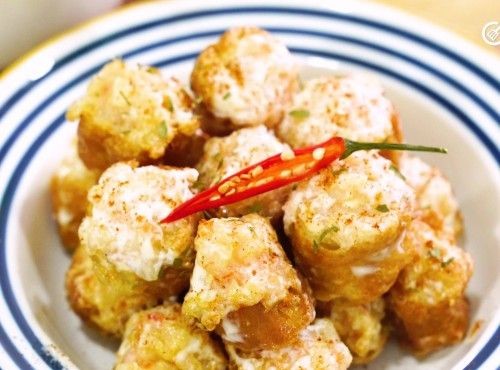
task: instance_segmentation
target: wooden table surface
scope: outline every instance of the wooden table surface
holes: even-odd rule
[[[491,46],[483,41],[481,34],[484,25],[489,22],[496,21],[500,21],[500,0],[374,0],[377,2],[394,7],[425,19],[433,23],[443,27],[457,34],[483,48],[499,56],[500,56],[500,46]]]

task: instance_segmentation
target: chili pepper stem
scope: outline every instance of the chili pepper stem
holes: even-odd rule
[[[444,148],[416,145],[396,143],[378,143],[358,142],[345,139],[345,150],[339,159],[345,159],[353,153],[357,151],[364,150],[370,150],[374,149],[387,150],[412,151],[442,153],[446,154],[447,150]]]

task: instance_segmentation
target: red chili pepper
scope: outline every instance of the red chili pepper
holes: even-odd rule
[[[364,143],[351,141],[340,137],[334,137],[320,144],[272,156],[260,162],[250,166],[226,178],[178,206],[161,222],[169,223],[201,211],[237,202],[287,185],[304,179],[308,177],[331,164],[334,160],[346,158],[355,151],[375,149],[421,151],[446,153],[446,149],[441,148],[392,143]]]

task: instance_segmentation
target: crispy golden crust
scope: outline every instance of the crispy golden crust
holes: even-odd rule
[[[458,202],[453,192],[451,185],[440,170],[427,164],[417,157],[412,156],[408,154],[404,154],[401,159],[399,169],[406,180],[415,190],[417,198],[418,208],[418,218],[425,222],[432,227],[434,231],[438,233],[444,237],[449,238],[453,241],[459,239],[462,233],[463,225],[462,218]]]
[[[347,348],[340,340],[331,321],[327,319],[317,319],[314,323],[303,329],[299,334],[297,341],[285,347],[275,350],[262,350],[249,352],[243,351],[226,342],[226,349],[230,358],[230,369],[253,370],[278,369],[311,370],[342,370],[348,368],[352,358]]]
[[[192,136],[182,135],[177,135],[167,148],[163,158],[163,163],[171,166],[180,167],[195,167],[203,155],[203,149],[205,144],[209,137],[209,136],[200,129],[198,129]]]
[[[212,219],[208,221],[201,221],[195,243],[197,254],[190,289],[184,300],[183,313],[197,322],[203,327],[209,330],[217,329],[226,341],[242,348],[251,349],[282,346],[297,336],[297,332],[314,320],[314,307],[306,286],[302,282],[286,257],[268,220],[252,213],[241,218]],[[264,323],[268,322],[275,328],[281,328],[272,334]]]
[[[85,322],[99,329],[103,334],[121,337],[128,318],[134,313],[159,304],[164,300],[168,300],[186,289],[189,281],[190,269],[181,268],[177,269],[171,268],[166,269],[159,280],[152,282],[147,282],[130,273],[120,272],[101,265],[92,260],[83,247],[78,247],[74,253],[72,263],[66,275],[66,290],[69,303],[76,314]]]
[[[331,318],[340,338],[347,346],[353,357],[353,364],[367,364],[377,357],[383,349],[389,334],[388,327],[381,323],[385,315],[385,306],[383,298],[379,298],[368,304],[354,304],[343,299],[334,300],[331,304]]]
[[[194,112],[194,102],[188,93],[175,78],[163,78],[158,69],[125,63],[119,60],[114,60],[106,65],[90,82],[85,96],[69,108],[67,115],[69,120],[79,120],[78,133],[78,147],[81,158],[89,168],[97,168],[103,170],[115,162],[127,160],[136,160],[143,164],[153,163],[163,156],[166,148],[178,134],[191,136],[200,125],[200,119]]]
[[[276,125],[281,119],[297,86],[298,69],[292,56],[284,45],[262,29],[252,27],[236,28],[226,31],[216,43],[204,49],[198,58],[191,75],[191,85],[193,90],[201,99],[206,109],[215,119],[210,121],[213,131],[225,131],[229,128],[258,125],[263,123],[270,127]]]
[[[335,253],[331,251],[320,251],[316,253],[306,253],[296,257],[299,268],[306,276],[310,276],[309,280],[313,288],[316,298],[320,300],[326,300],[337,297],[345,297],[359,304],[373,301],[389,290],[394,283],[402,267],[410,262],[413,251],[401,246],[400,241],[395,241],[392,246],[384,248],[387,252],[383,260],[378,260],[377,254],[365,256],[361,253]],[[307,259],[309,265],[303,263]]]
[[[70,251],[75,250],[79,243],[78,230],[80,224],[85,214],[87,206],[87,194],[89,189],[97,182],[99,175],[99,171],[91,170],[87,169],[78,156],[75,142],[71,147],[70,151],[63,160],[53,175],[50,188],[51,192],[52,210],[54,218],[57,223],[59,235],[64,246]]]
[[[396,322],[403,343],[409,346],[415,354],[422,356],[443,347],[460,341],[465,335],[468,324],[468,303],[464,296],[464,292],[473,270],[472,260],[469,254],[447,240],[437,235],[430,226],[420,221],[414,221],[409,228],[404,243],[413,244],[418,252],[417,258],[409,265],[403,269],[395,284],[391,289],[388,298],[388,303],[396,318]]]
[[[184,263],[187,267],[191,266],[194,258],[193,243],[199,215],[192,215],[170,224],[161,224],[160,221],[170,213],[172,209],[193,196],[190,186],[194,183],[197,177],[197,171],[193,169],[161,168],[153,166],[138,167],[133,163],[117,163],[106,170],[100,178],[98,183],[88,192],[89,210],[79,229],[80,241],[90,255],[101,260],[101,264],[109,264],[122,271],[132,272],[142,279],[150,281],[156,280],[163,267]]]
[[[294,96],[292,105],[277,129],[278,136],[294,148],[303,147],[320,143],[334,136],[339,136],[354,140],[372,142],[380,142],[385,141],[396,142],[400,140],[402,135],[399,119],[391,102],[385,96],[382,88],[376,81],[354,75],[352,76],[332,76],[318,78],[306,81],[302,90]]]
[[[454,301],[443,302],[431,307],[415,304],[408,304],[405,308],[401,309],[399,316],[395,316],[395,325],[401,345],[410,350],[416,357],[424,357],[435,351],[462,341],[466,335],[469,324],[469,303],[466,297],[462,297]]]
[[[197,166],[200,176],[198,183],[201,188],[208,188],[223,179],[238,172],[244,168],[289,149],[288,145],[282,143],[264,126],[260,125],[256,127],[237,130],[228,136],[220,138],[212,137],[205,143],[203,155]],[[251,213],[257,213],[262,216],[271,218],[276,222],[283,214],[282,207],[289,193],[289,187],[279,189],[214,210],[213,213],[219,217],[239,217]]]
[[[296,341],[300,331],[312,321],[314,317],[312,293],[306,281],[301,279],[303,291],[298,291],[292,287],[285,297],[271,308],[266,308],[262,303],[247,307],[243,307],[228,314],[227,319],[223,320],[216,330],[223,338],[227,338],[229,334],[225,330],[228,321],[232,327],[239,328],[239,335],[243,340],[233,343],[235,347],[244,350],[253,350],[259,348],[271,349],[274,348],[279,348]]]
[[[395,172],[390,169],[391,163],[375,153],[357,153],[303,182],[293,191],[284,207],[285,213],[284,221],[286,234],[291,238],[294,254],[298,266],[310,282],[317,299],[326,301],[337,298],[343,297],[357,303],[366,303],[375,299],[387,291],[394,282],[400,270],[411,261],[413,251],[410,246],[401,243],[406,227],[413,217],[414,195],[413,191]]]
[[[117,353],[118,357],[114,370],[160,370],[164,369],[187,370],[221,370],[226,369],[226,359],[219,344],[212,339],[208,333],[190,324],[181,314],[181,305],[174,303],[168,304],[134,314],[127,323],[122,343]]]

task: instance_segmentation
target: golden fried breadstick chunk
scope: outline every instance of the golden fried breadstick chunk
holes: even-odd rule
[[[51,182],[51,191],[52,209],[54,217],[57,223],[59,235],[64,246],[70,251],[75,250],[79,243],[78,230],[80,224],[85,214],[87,206],[87,194],[89,189],[97,182],[99,175],[99,171],[88,170],[78,156],[75,140],[69,151],[60,164],[53,176]]]
[[[294,59],[284,44],[262,29],[250,27],[232,29],[225,32],[217,42],[203,50],[197,60],[191,75],[191,85],[194,92],[200,97],[207,112],[215,118],[207,125],[208,132],[224,132],[238,127],[253,126],[264,124],[271,127],[278,123],[291,100],[291,96],[296,89],[298,78],[298,69]]]
[[[330,319],[317,319],[310,325],[303,329],[300,333],[297,341],[285,347],[274,350],[263,350],[247,352],[241,350],[233,345],[226,343],[226,349],[230,358],[230,369],[253,370],[278,369],[337,370],[343,370],[348,368],[351,362],[352,358],[347,348],[340,340]]]
[[[187,269],[166,269],[158,280],[151,282],[144,281],[131,272],[120,272],[107,266],[103,266],[94,262],[83,247],[78,247],[74,253],[71,266],[66,275],[66,290],[69,303],[76,314],[86,323],[97,328],[104,334],[121,337],[127,321],[132,314],[141,310],[158,305],[163,301],[170,299],[179,292],[187,288],[187,283],[191,271]]]
[[[340,338],[346,345],[353,356],[353,364],[367,364],[377,357],[383,349],[388,337],[388,328],[381,323],[385,315],[385,303],[381,297],[376,300],[367,304],[354,304],[344,299],[338,299],[331,302],[331,318]]]
[[[345,76],[327,76],[305,81],[303,88],[293,98],[293,102],[277,129],[277,133],[279,137],[294,148],[302,147],[317,144],[336,136],[340,136],[351,140],[371,142],[400,142],[402,138],[401,124],[393,105],[385,96],[382,86],[376,81],[368,78],[355,75]],[[390,158],[396,158],[398,153],[388,153]]]
[[[284,207],[285,214],[284,219],[285,231],[291,239],[294,255],[299,268],[311,284],[316,298],[326,301],[342,297],[356,303],[367,303],[376,299],[388,290],[394,282],[399,272],[412,259],[412,249],[401,243],[406,227],[413,217],[414,201],[414,192],[391,168],[391,162],[374,152],[360,152],[334,164],[302,183],[293,191]]]
[[[169,266],[176,266],[192,267],[194,256],[193,244],[198,218],[196,214],[168,224],[161,224],[160,221],[170,213],[172,209],[193,196],[191,187],[197,178],[197,171],[193,169],[163,168],[152,166],[138,167],[133,163],[118,163],[105,170],[98,182],[89,192],[89,210],[79,229],[80,240],[82,245],[92,257],[104,264],[108,264],[119,270],[133,273],[143,280],[152,281],[157,279],[162,269]]]
[[[271,156],[290,150],[289,146],[280,142],[266,127],[261,125],[257,127],[238,130],[228,136],[220,138],[214,137],[209,139],[204,146],[204,153],[197,167],[201,177],[198,182],[202,188],[208,188],[223,179],[251,165],[261,161]],[[225,216],[239,217],[254,212],[277,221],[282,215],[282,207],[289,193],[289,187],[285,187],[220,208],[214,212],[220,217]]]
[[[187,288],[194,258],[193,244],[198,218],[194,215],[170,224],[159,223],[176,206],[193,196],[190,187],[197,177],[197,171],[193,169],[162,168],[151,166],[137,168],[134,163],[117,163],[106,170],[100,178],[98,184],[91,188],[88,195],[89,205],[88,212],[79,229],[80,242],[87,258],[87,263],[79,262],[84,258],[78,256],[67,276],[67,288],[70,301],[74,309],[83,319],[93,322],[103,330],[117,336],[121,335],[126,320],[133,312],[155,305],[164,300],[181,293]]]
[[[105,169],[112,164],[119,161],[136,160],[143,164],[153,163],[162,157],[168,145],[179,135],[192,136],[200,125],[199,118],[194,112],[194,101],[176,78],[164,78],[156,68],[142,66],[115,60],[104,66],[100,72],[92,79],[87,89],[86,95],[70,107],[67,113],[68,120],[78,120],[78,147],[81,158],[89,168]]]
[[[181,314],[181,306],[176,303],[171,303],[134,314],[127,323],[122,342],[117,354],[118,358],[114,370],[160,370],[164,369],[181,370],[222,370],[227,368],[226,359],[219,344],[212,339],[208,333],[189,323]]]
[[[427,164],[418,158],[405,153],[401,159],[399,166],[400,171],[410,185],[415,189],[419,211],[419,219],[425,222],[429,225],[437,232],[444,236],[456,241],[460,236],[463,228],[461,215],[458,202],[454,194],[450,183],[438,169]]]
[[[268,220],[254,213],[240,218],[211,219],[200,223],[195,241],[196,259],[190,289],[183,302],[183,314],[193,319],[202,327],[208,330],[217,330],[224,340],[246,350],[281,347],[297,339],[298,333],[314,319],[314,309],[307,285],[300,278],[289,262]]]
[[[416,260],[403,269],[396,282],[389,292],[388,303],[395,315],[398,329],[403,342],[416,354],[422,356],[448,345],[454,344],[464,338],[468,325],[469,315],[469,304],[464,296],[464,292],[473,270],[472,260],[469,254],[450,242],[445,238],[438,236],[430,226],[420,221],[414,221],[409,227],[404,243],[412,243],[418,252]]]

